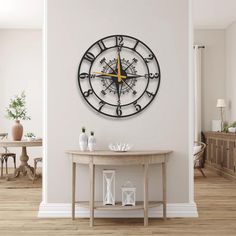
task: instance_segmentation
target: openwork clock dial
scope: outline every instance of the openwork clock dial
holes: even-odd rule
[[[85,53],[80,63],[78,71],[78,81],[81,92],[83,96],[89,105],[98,112],[111,117],[118,117],[118,118],[131,116],[140,112],[146,108],[154,99],[158,91],[160,84],[160,77],[161,77],[159,64],[154,54],[148,46],[136,38],[124,35],[112,35],[104,38],[94,43]]]

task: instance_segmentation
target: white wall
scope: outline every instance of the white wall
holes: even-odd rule
[[[202,131],[207,131],[211,130],[211,122],[216,119],[220,119],[219,111],[216,107],[216,102],[218,98],[225,98],[225,94],[226,66],[225,59],[226,61],[225,50],[225,30],[194,30],[194,43],[200,45],[204,45],[206,49],[202,49]]]
[[[236,22],[233,22],[226,30],[226,80],[226,92],[227,104],[228,106],[226,110],[227,112],[227,119],[230,123],[231,122],[236,120],[236,69]]]
[[[32,116],[30,121],[23,121],[24,132],[34,132],[37,136],[42,137],[42,30],[28,30],[18,29],[16,30],[0,30],[0,132],[9,132],[9,138],[11,138],[11,127],[14,121],[7,120],[5,117],[5,108],[8,106],[10,98],[17,94],[19,94],[24,90],[26,93],[28,115]],[[29,157],[42,156],[41,148],[28,148]],[[18,154],[20,153],[20,149],[10,149]]]
[[[46,148],[47,156],[45,173],[46,177],[44,188],[44,203],[69,203],[71,199],[71,163],[64,151],[71,149],[78,149],[78,139],[81,127],[85,126],[90,130],[94,130],[97,140],[98,149],[107,149],[110,141],[123,140],[133,144],[135,149],[171,149],[175,151],[170,159],[167,170],[168,180],[168,203],[189,203],[189,180],[188,144],[189,136],[188,103],[189,99],[188,94],[189,79],[188,74],[188,0],[180,0],[176,1],[170,0],[120,0],[119,4],[114,0],[47,0],[47,66],[46,93],[47,97],[46,120],[46,135],[47,139]],[[127,34],[138,38],[147,43],[156,55],[160,63],[162,77],[160,89],[156,98],[149,108],[141,114],[131,118],[122,120],[110,119],[97,115],[84,101],[79,91],[77,81],[77,72],[79,63],[84,53],[91,44],[103,37],[111,34]],[[125,180],[132,180],[137,187],[137,198],[142,200],[142,169],[138,167],[117,167],[117,198],[120,199],[120,188]],[[83,166],[79,168],[78,181],[78,186],[82,186],[78,192],[78,199],[83,200],[88,200],[88,168]],[[160,169],[156,170],[152,166],[150,174],[150,199],[161,197],[160,176]],[[96,199],[102,199],[102,183],[101,172],[102,168],[97,168],[96,173],[97,184],[96,193]]]

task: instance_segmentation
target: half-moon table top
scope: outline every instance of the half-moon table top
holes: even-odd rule
[[[1,140],[0,143],[0,147],[27,147],[42,146],[42,139],[40,139],[38,140],[29,141],[25,140],[18,141],[8,140]]]
[[[66,151],[67,154],[77,155],[86,156],[124,156],[143,156],[162,155],[167,155],[173,152],[174,151],[168,150],[154,150],[130,151],[125,151],[127,152],[120,151],[116,151],[104,150],[88,151],[72,150],[70,151]]]
[[[99,151],[67,151],[67,153],[71,158],[72,156],[72,162],[74,162],[82,164],[90,164],[92,163],[96,165],[129,165],[152,164],[164,163],[172,152],[173,151],[167,150],[139,151],[116,152],[108,150],[101,150]]]

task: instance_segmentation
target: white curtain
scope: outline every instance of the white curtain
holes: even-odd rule
[[[200,46],[196,45],[194,47],[194,85],[195,99],[194,103],[195,107],[194,112],[195,125],[195,129],[194,134],[195,132],[194,138],[195,136],[195,141],[200,141],[201,139],[201,72],[201,57],[202,51]]]

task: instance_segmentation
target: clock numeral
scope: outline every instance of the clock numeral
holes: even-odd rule
[[[92,63],[95,59],[94,53],[93,55],[91,52],[87,52],[85,56],[84,55],[84,59],[85,59]]]
[[[88,89],[90,90],[86,91],[83,93],[85,97],[88,97],[93,94],[93,90],[92,89]]]
[[[135,46],[134,44],[133,50],[136,51],[136,49],[139,43],[139,41],[136,41]]]
[[[122,51],[121,50],[124,45],[124,40],[122,36],[116,36],[116,46],[118,47],[118,51]]]
[[[105,102],[101,101],[99,102],[100,108],[99,106],[99,111],[101,111],[105,104]]]
[[[145,74],[145,78],[148,79],[158,79],[160,77],[159,73],[154,73],[156,74],[150,73],[149,74]]]
[[[89,74],[87,73],[81,73],[80,75],[79,73],[79,78],[82,79],[84,79],[89,78]]]
[[[141,105],[137,104],[137,102],[136,100],[133,104],[136,110],[136,111],[140,111],[142,109]]]
[[[106,47],[103,41],[101,40],[99,41],[97,42],[99,43],[97,43],[101,51],[107,50],[106,49]]]
[[[120,105],[118,105],[116,109],[116,112],[117,116],[122,116],[122,110]]]
[[[82,73],[80,74],[79,75],[80,80],[81,79],[94,78],[97,76],[94,74]]]
[[[146,91],[146,95],[147,94],[149,98],[154,97],[154,94],[148,91]]]
[[[123,40],[123,36],[116,36],[116,46],[121,46],[122,45],[123,47],[124,43]]]
[[[148,63],[153,60],[154,56],[153,54],[148,54],[150,55],[146,58],[144,58],[145,62]]]

